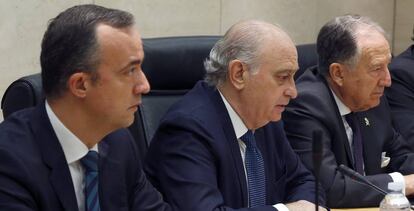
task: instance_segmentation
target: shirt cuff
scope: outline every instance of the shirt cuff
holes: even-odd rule
[[[272,206],[275,208],[279,211],[288,211],[290,210],[286,207],[287,206],[281,203],[279,203],[275,205]]]
[[[393,182],[398,182],[403,184],[403,188],[402,191],[405,196],[405,188],[406,186],[404,177],[401,173],[397,172],[394,172],[389,174],[392,178]]]

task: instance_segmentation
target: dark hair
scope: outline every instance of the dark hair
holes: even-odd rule
[[[318,35],[317,40],[318,66],[320,73],[325,76],[328,75],[330,63],[338,62],[354,66],[358,62],[360,54],[356,39],[358,30],[362,29],[371,28],[379,32],[385,36],[384,30],[376,23],[372,21],[367,17],[356,15],[347,15],[343,16],[337,17],[325,24],[321,29]]]
[[[95,32],[98,24],[105,24],[117,28],[124,28],[132,26],[134,23],[133,15],[127,12],[95,5],[78,5],[70,8],[62,12],[56,17],[50,20],[42,41],[40,58],[42,71],[42,78],[43,90],[47,98],[52,98],[59,97],[67,89],[66,84],[69,77],[76,72],[90,72],[96,81],[98,77],[96,70],[100,62],[99,57],[99,46]]]

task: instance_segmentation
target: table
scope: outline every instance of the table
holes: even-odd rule
[[[331,211],[379,211],[379,208],[345,208],[343,209],[331,209]]]

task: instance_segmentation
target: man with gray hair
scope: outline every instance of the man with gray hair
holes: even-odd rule
[[[389,108],[386,99],[382,96],[385,88],[391,85],[390,73],[387,67],[391,58],[390,49],[382,28],[368,18],[355,15],[348,15],[335,18],[323,26],[319,33],[317,41],[317,50],[319,58],[318,66],[308,70],[296,80],[299,97],[292,101],[283,115],[287,136],[292,146],[308,168],[313,170],[312,159],[312,146],[315,141],[322,141],[322,159],[320,168],[321,182],[327,194],[328,206],[333,207],[357,207],[378,206],[384,195],[346,176],[337,169],[341,164],[349,167],[363,175],[369,181],[385,190],[389,182],[398,181],[405,184],[405,192],[408,196],[414,193],[414,186],[413,175],[405,176],[401,175],[414,173],[414,154],[410,150],[401,136],[395,132],[391,123]],[[321,140],[313,140],[313,134],[316,130],[322,133]]]
[[[209,59],[205,63],[207,74],[205,82],[198,82],[193,89],[168,111],[155,134],[150,146],[146,163],[146,170],[151,181],[164,194],[164,198],[177,210],[184,211],[202,210],[206,211],[219,210],[314,210],[315,206],[312,202],[315,197],[313,176],[304,166],[288,144],[280,118],[283,111],[289,100],[296,97],[296,90],[293,77],[298,68],[296,47],[286,33],[274,25],[259,21],[245,21],[236,24],[227,31],[223,38],[218,41],[211,51]],[[325,199],[321,196],[322,205]]]

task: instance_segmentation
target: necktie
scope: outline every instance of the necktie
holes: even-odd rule
[[[363,149],[361,133],[357,117],[355,113],[351,112],[350,114],[345,115],[345,117],[353,132],[353,143],[352,141],[353,153],[354,157],[355,169],[360,174],[364,175],[363,164],[364,160],[363,159]]]
[[[98,182],[98,153],[95,151],[90,150],[81,160],[81,162],[85,170],[85,187],[86,211],[100,211],[99,201]]]
[[[251,130],[249,130],[240,138],[246,145],[245,159],[245,163],[247,174],[248,183],[249,201],[249,207],[264,206],[266,199],[265,178],[265,174],[264,163],[263,158],[256,144],[255,137]]]

